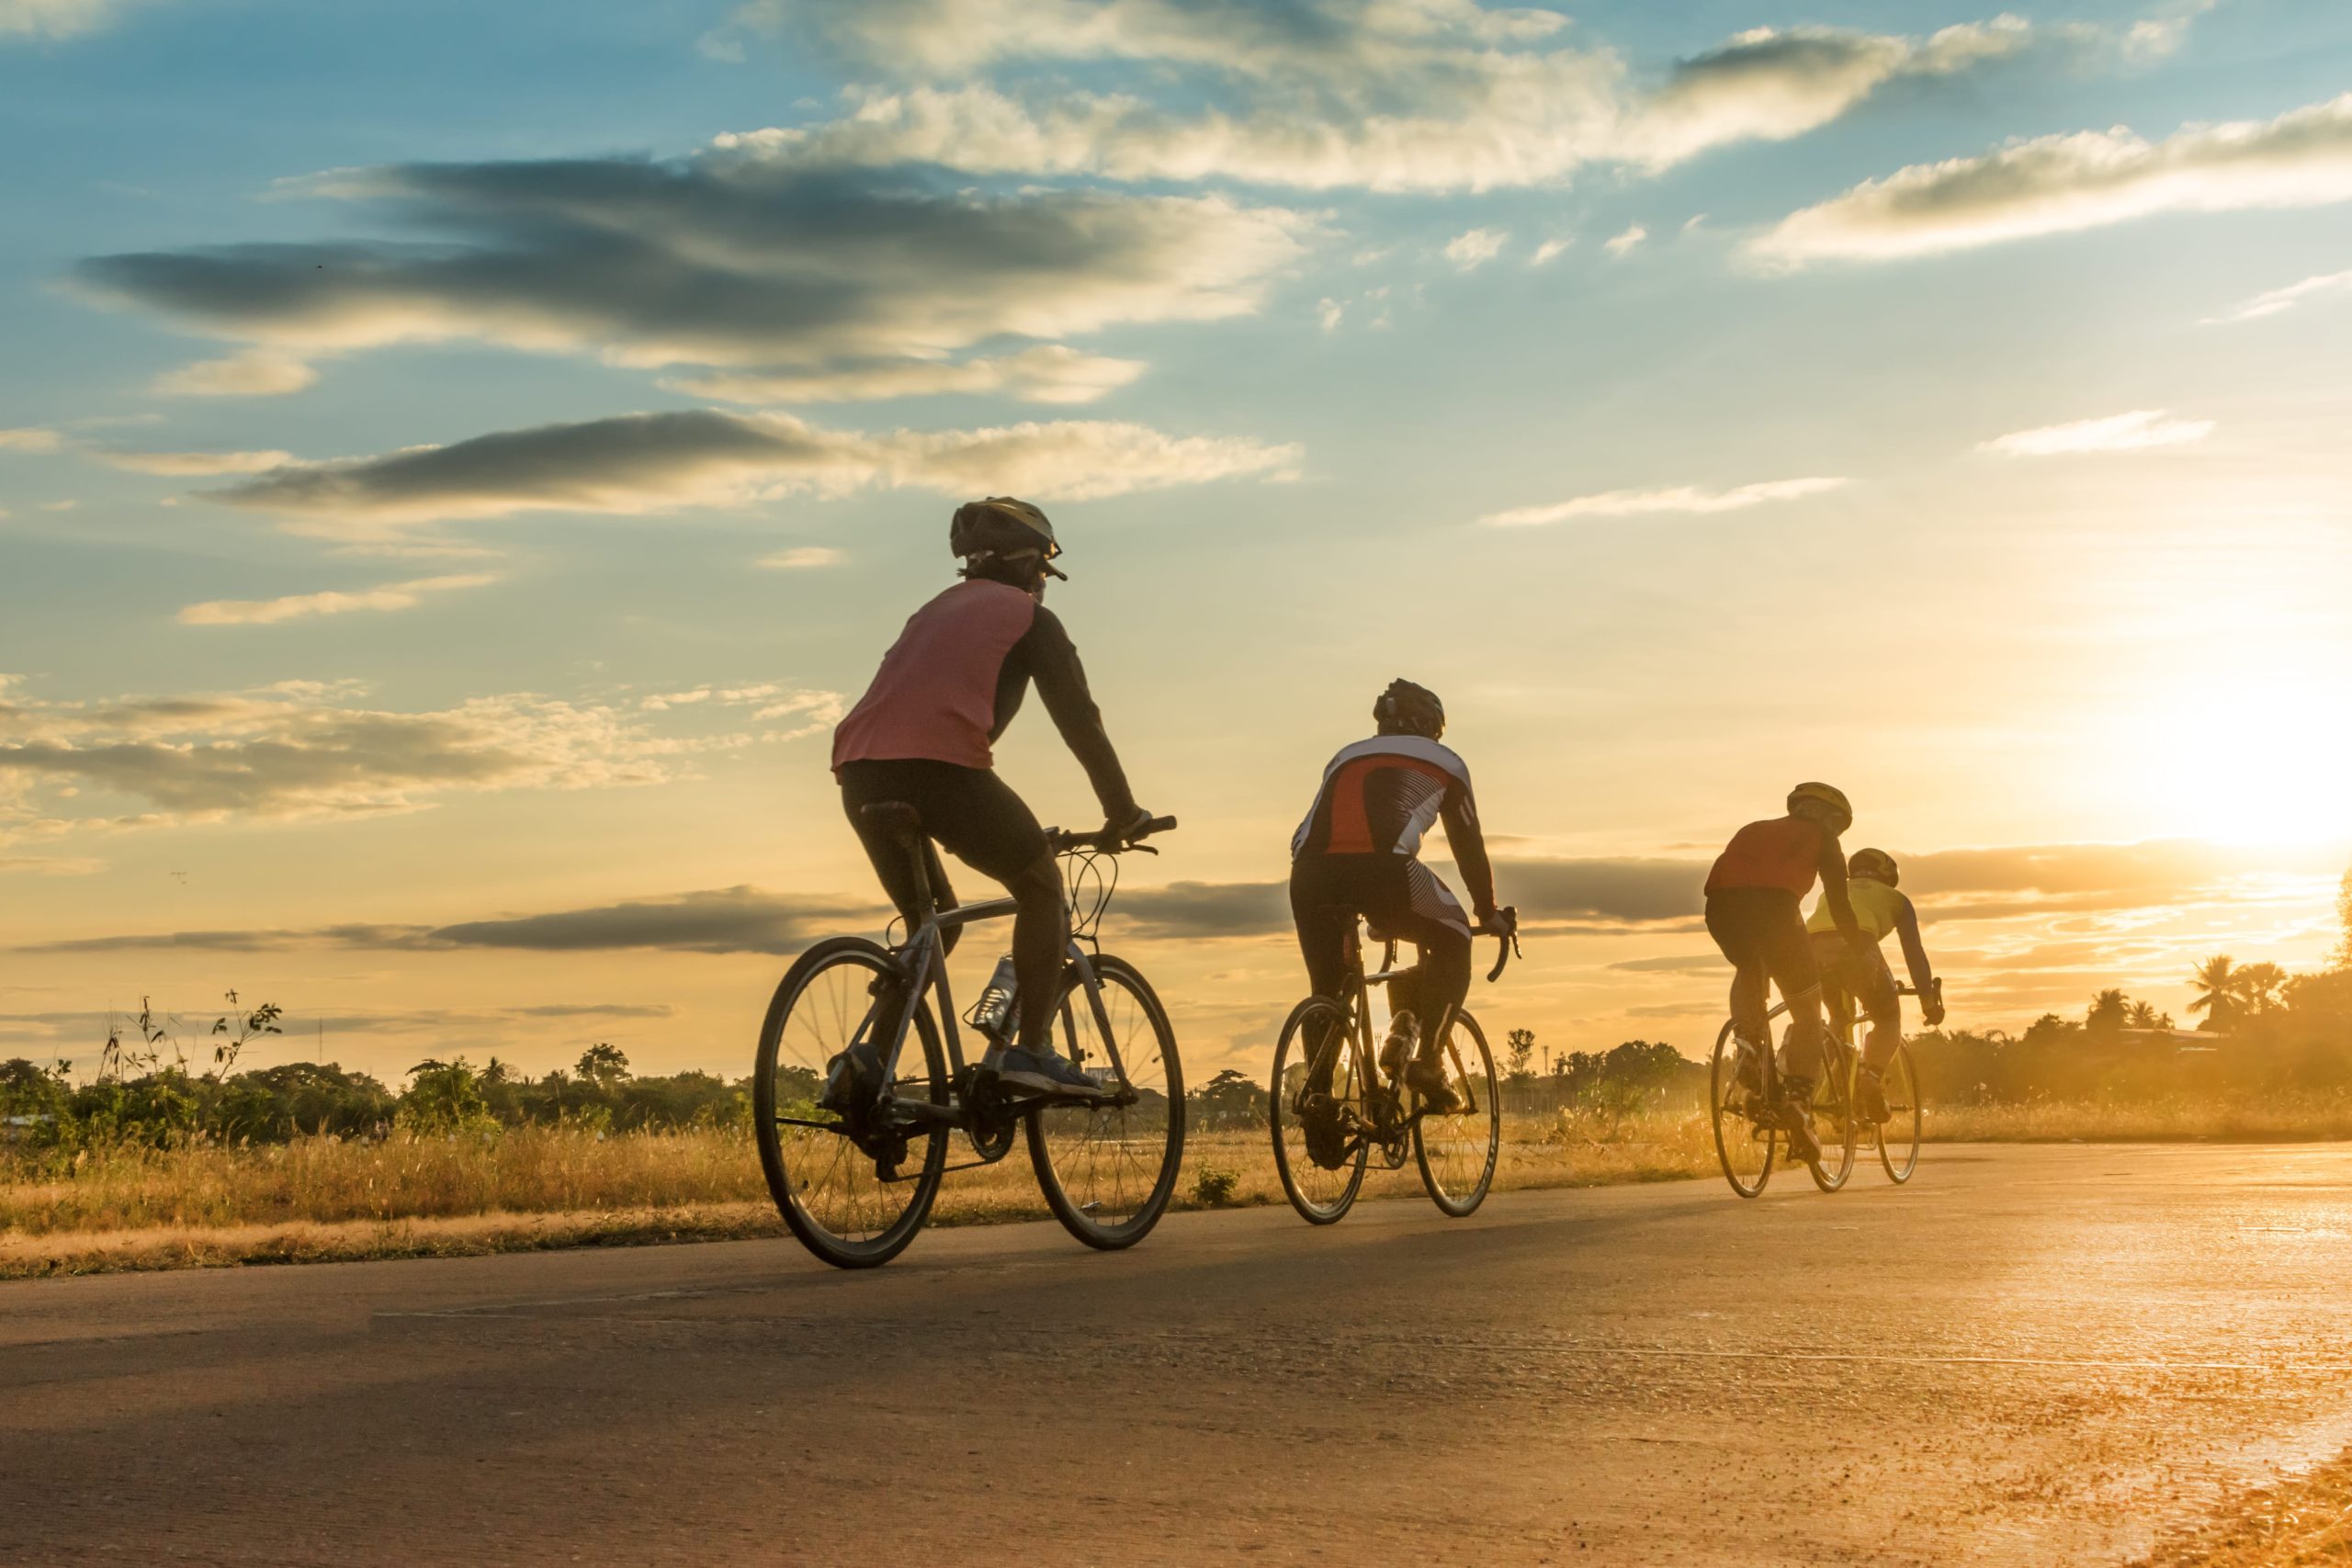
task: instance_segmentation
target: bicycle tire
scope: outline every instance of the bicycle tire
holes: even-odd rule
[[[1446,1049],[1452,1087],[1469,1101],[1463,1111],[1440,1117],[1421,1116],[1413,1124],[1414,1153],[1427,1193],[1441,1212],[1458,1219],[1475,1213],[1491,1189],[1498,1159],[1501,1109],[1492,1058],[1481,1029],[1466,1009],[1454,1014],[1453,1032]],[[1476,1048],[1474,1056],[1465,1061],[1461,1043],[1465,1032]],[[1483,1119],[1485,1133],[1483,1154],[1478,1150],[1477,1125]],[[1475,1180],[1465,1180],[1462,1172],[1472,1164],[1477,1168]],[[1437,1122],[1436,1153],[1431,1154],[1431,1122]]]
[[[908,1155],[921,1162],[916,1176],[893,1181],[864,1174],[875,1162],[843,1134],[778,1120],[786,1106],[811,1121],[822,1115],[812,1103],[831,1054],[847,1045],[865,1021],[862,1014],[851,1012],[876,979],[902,972],[890,951],[865,938],[842,937],[820,942],[798,957],[778,986],[763,1023],[753,1074],[754,1127],[763,1173],[782,1217],[800,1243],[822,1261],[843,1269],[876,1267],[898,1256],[923,1226],[941,1185],[948,1145],[944,1128],[932,1127],[909,1137]],[[899,1098],[949,1103],[943,1052],[926,998],[915,999],[912,1047],[920,1052],[921,1074],[911,1074],[902,1047],[894,1090]],[[891,1213],[888,1195],[905,1191],[904,1206]],[[796,1093],[788,1102],[778,1092],[787,1078]],[[859,1223],[870,1213],[876,1224]]]
[[[1916,1171],[1922,1141],[1923,1113],[1915,1065],[1906,1044],[1899,1044],[1882,1075],[1889,1107],[1889,1118],[1877,1128],[1877,1142],[1882,1168],[1894,1184],[1905,1184]],[[1890,1145],[1889,1133],[1896,1133],[1899,1142]]]
[[[1032,1161],[1041,1190],[1056,1218],[1080,1241],[1099,1250],[1117,1250],[1132,1246],[1148,1234],[1165,1212],[1181,1169],[1185,1136],[1184,1083],[1173,1030],[1159,999],[1140,973],[1121,959],[1105,955],[1091,959],[1129,1080],[1146,1098],[1128,1107],[1045,1106],[1027,1112],[1026,1126]],[[1073,965],[1065,971],[1057,1016],[1063,1053],[1083,1068],[1108,1065],[1100,1048],[1100,1031]],[[1132,1010],[1114,1004],[1114,992],[1133,1001]],[[1148,1029],[1152,1050],[1143,1051],[1141,1029]],[[1111,1153],[1107,1192],[1102,1156]],[[1106,1224],[1099,1215],[1106,1209],[1117,1217]],[[1136,1179],[1132,1195],[1126,1181],[1131,1172]]]
[[[1806,1168],[1815,1186],[1826,1194],[1840,1190],[1852,1176],[1859,1138],[1859,1118],[1856,1111],[1853,1078],[1860,1054],[1847,1043],[1835,1038],[1824,1040],[1821,1069],[1813,1107],[1813,1122],[1823,1150],[1822,1163]],[[1834,1137],[1824,1135],[1824,1122]]]
[[[1308,1224],[1322,1225],[1335,1223],[1350,1210],[1360,1192],[1369,1161],[1369,1145],[1359,1135],[1353,1154],[1340,1168],[1317,1165],[1309,1156],[1295,1107],[1309,1068],[1306,1041],[1317,1037],[1306,1025],[1317,1019],[1338,1032],[1339,1042],[1333,1067],[1332,1096],[1342,1116],[1351,1104],[1361,1123],[1365,1067],[1349,1010],[1326,998],[1309,997],[1293,1010],[1278,1039],[1269,1089],[1269,1123],[1277,1173],[1291,1206]],[[1295,1134],[1297,1148],[1289,1146]]]
[[[1778,1127],[1770,1122],[1758,1122],[1746,1112],[1747,1092],[1738,1084],[1738,1053],[1731,1048],[1736,1042],[1732,1022],[1726,1021],[1718,1034],[1710,1066],[1710,1112],[1720,1168],[1735,1192],[1746,1200],[1758,1197],[1769,1182],[1781,1134]]]

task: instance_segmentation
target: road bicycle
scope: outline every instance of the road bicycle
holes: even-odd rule
[[[944,961],[947,932],[1016,912],[1010,897],[934,911],[896,946],[852,936],[823,940],[800,955],[780,983],[762,1025],[754,1077],[754,1125],[766,1183],[791,1232],[819,1258],[841,1268],[877,1267],[901,1253],[925,1222],[946,1172],[996,1164],[1023,1131],[1035,1179],[1054,1216],[1082,1243],[1106,1250],[1132,1246],[1151,1231],[1170,1201],[1184,1143],[1184,1080],[1173,1031],[1156,994],[1135,966],[1099,949],[1099,925],[1117,884],[1117,858],[1177,823],[1161,817],[1127,834],[1049,831],[1049,846],[1061,862],[1073,919],[1054,1014],[1057,1048],[1112,1093],[1101,1100],[1035,1094],[1003,1086],[966,1061]],[[919,909],[933,906],[925,831],[914,807],[891,801],[862,808],[911,859]],[[819,1105],[831,1063],[851,1046],[870,1046],[881,1068],[842,1111]],[[973,1157],[950,1165],[950,1144],[959,1133]],[[995,1002],[1008,1034],[1013,1011],[984,992],[980,1007]]]
[[[1441,1113],[1401,1079],[1383,1073],[1377,1059],[1369,1000],[1371,988],[1396,981],[1397,941],[1374,934],[1385,946],[1378,972],[1364,973],[1359,916],[1350,916],[1344,951],[1347,976],[1339,999],[1311,995],[1292,1010],[1274,1052],[1269,1111],[1275,1166],[1294,1210],[1313,1224],[1332,1224],[1351,1208],[1374,1155],[1391,1170],[1402,1168],[1408,1145],[1429,1195],[1442,1212],[1459,1218],[1476,1212],[1491,1188],[1499,1151],[1500,1110],[1494,1065],[1483,1031],[1465,1008],[1454,1010],[1443,1058],[1457,1110]],[[1497,982],[1517,950],[1515,910],[1505,910],[1502,928],[1479,932],[1498,937],[1501,951],[1487,979]]]
[[[1860,1036],[1866,1024],[1843,989],[1830,988],[1826,995],[1825,1056],[1811,1104],[1813,1129],[1823,1148],[1823,1162],[1808,1170],[1819,1190],[1833,1193],[1846,1185],[1863,1141],[1874,1147],[1886,1176],[1900,1185],[1916,1172],[1922,1135],[1922,1111],[1916,1070],[1907,1044],[1900,1043],[1881,1075],[1890,1114],[1875,1124],[1859,1115],[1857,1089],[1861,1056]],[[1788,1164],[1786,1133],[1778,1115],[1781,1076],[1776,1054],[1739,1037],[1726,1021],[1716,1040],[1710,1070],[1710,1101],[1714,1140],[1723,1173],[1734,1190],[1746,1199],[1761,1194],[1777,1159]],[[1767,1023],[1786,1014],[1784,1002],[1768,1011]],[[1897,996],[1918,995],[1911,986],[1897,984]]]

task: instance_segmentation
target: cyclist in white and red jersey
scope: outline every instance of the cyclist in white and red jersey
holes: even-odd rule
[[[1441,1056],[1453,1014],[1466,998],[1472,970],[1472,924],[1449,889],[1417,858],[1426,831],[1442,821],[1450,849],[1469,887],[1480,928],[1500,932],[1502,924],[1466,763],[1439,740],[1446,725],[1442,705],[1432,692],[1399,678],[1374,705],[1377,735],[1342,749],[1329,762],[1313,806],[1294,837],[1290,898],[1302,952],[1315,993],[1337,998],[1346,974],[1346,940],[1360,912],[1380,935],[1416,944],[1421,963],[1390,984],[1392,1026],[1382,1066],[1393,1077],[1403,1065],[1405,1081],[1441,1112],[1455,1104]],[[1419,1049],[1408,1066],[1402,1062],[1418,1039]]]
[[[911,928],[923,919],[904,848],[862,815],[865,805],[910,803],[922,817],[928,872],[937,908],[958,903],[937,856],[937,845],[1003,885],[1018,904],[1012,936],[1018,1031],[1013,1047],[991,1046],[980,1066],[1007,1083],[1038,1092],[1096,1098],[1110,1092],[1052,1049],[1050,1029],[1068,934],[1062,885],[1043,829],[1023,800],[992,772],[992,743],[1013,719],[1033,680],[1060,735],[1087,772],[1112,833],[1131,833],[1152,818],[1133,797],[1067,631],[1041,600],[1059,547],[1042,510],[1011,497],[996,497],[961,506],[951,519],[950,549],[964,560],[962,581],[932,598],[909,619],[866,692],[836,729],[831,761],[848,816],[894,905]],[[828,1072],[828,1104],[877,1066],[844,1052]]]

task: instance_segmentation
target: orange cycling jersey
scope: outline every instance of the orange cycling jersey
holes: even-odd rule
[[[1745,888],[1779,888],[1800,897],[1812,889],[1818,874],[1823,843],[1822,829],[1816,823],[1794,816],[1752,822],[1740,829],[1715,863],[1705,886],[1705,893]]]

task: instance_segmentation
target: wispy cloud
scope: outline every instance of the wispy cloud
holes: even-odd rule
[[[1049,343],[1122,323],[1218,320],[1256,310],[1272,277],[1301,255],[1319,223],[1298,213],[1209,196],[1148,196],[1098,189],[954,192],[913,173],[810,171],[748,152],[720,150],[681,160],[612,159],[354,168],[286,183],[280,194],[349,203],[410,231],[404,242],[255,243],[96,256],[74,268],[74,286],[96,300],[150,310],[184,327],[294,358],[409,343],[481,341],[535,352],[590,354],[624,366],[702,366],[746,379],[725,395],[839,399],[997,387],[1044,400],[1080,401],[1133,376],[1128,361],[1023,354],[952,363],[956,355],[1007,338]],[[198,379],[235,382],[256,373],[251,365]]]
[[[2234,323],[2279,314],[2312,300],[2352,294],[2352,270],[2308,277],[2297,283],[2260,293],[2236,305],[2217,317],[2208,319],[2208,324]]]
[[[1648,236],[1648,231],[1643,224],[1635,222],[1605,242],[1603,247],[1612,258],[1621,258],[1644,243]]]
[[[289,395],[308,389],[317,381],[317,371],[310,363],[288,354],[253,348],[221,358],[197,362],[157,376],[151,383],[151,390],[165,397],[260,397]]]
[[[313,533],[363,535],[371,528],[548,510],[626,513],[736,504],[789,493],[841,494],[866,487],[911,487],[955,494],[999,491],[1079,500],[1234,478],[1280,479],[1295,475],[1302,452],[1242,437],[1172,436],[1136,423],[1078,421],[974,430],[868,434],[820,429],[785,414],[688,411],[633,415],[491,434],[447,446],[413,447],[373,457],[289,465],[209,495],[239,506],[311,518]]]
[[[1458,268],[1464,271],[1473,270],[1498,256],[1510,239],[1509,231],[1496,228],[1475,228],[1454,237],[1443,246],[1443,255]]]
[[[293,460],[290,453],[276,450],[206,452],[146,452],[100,449],[94,455],[109,466],[131,471],[168,477],[213,477],[263,473]]]
[[[1532,254],[1529,263],[1529,266],[1541,266],[1547,264],[1567,250],[1573,243],[1572,237],[1555,237],[1542,242]]]
[[[1958,26],[1923,39],[1823,28],[1751,30],[1676,66],[1658,85],[1644,87],[1614,51],[1560,44],[1567,18],[1546,10],[1491,8],[1465,0],[1301,0],[1278,6],[1125,0],[1115,6],[1066,0],[972,5],[938,0],[806,0],[746,6],[738,15],[751,26],[809,25],[863,66],[929,85],[852,90],[848,112],[828,122],[749,132],[726,143],[815,168],[934,164],[974,172],[1091,175],[1129,181],[1234,180],[1313,189],[1472,190],[1549,183],[1595,161],[1661,168],[1728,142],[1791,138],[1837,118],[1891,80],[1951,73],[2024,51],[2035,35],[2015,17]],[[1218,84],[1207,107],[1169,111],[1134,94],[1055,91],[1019,96],[971,79],[997,61],[1082,61],[1177,65]]]
[[[11,451],[42,454],[53,453],[62,449],[63,443],[62,434],[54,430],[39,427],[18,427],[15,428],[0,428],[0,451]]]
[[[2215,428],[2213,421],[2174,417],[2165,410],[2140,410],[2120,414],[2018,431],[1979,443],[1978,451],[2003,457],[2047,457],[2098,453],[2134,452],[2201,441]]]
[[[335,817],[413,809],[448,794],[521,788],[580,789],[655,784],[694,744],[659,736],[615,709],[522,694],[480,697],[440,711],[401,712],[356,706],[355,687],[295,681],[244,691],[85,703],[40,701],[12,689],[0,707],[0,777],[33,791],[57,790],[42,808],[53,818],[130,825],[243,818]],[[108,796],[140,803],[130,816],[109,815]]]
[[[138,0],[0,0],[0,42],[14,39],[63,39],[95,31],[112,24],[119,14],[129,9]]]
[[[1792,265],[1827,259],[1884,261],[2110,225],[2155,214],[2315,206],[2352,199],[2352,92],[2265,120],[2189,126],[2154,144],[2123,128],[2031,138],[1983,155],[1907,167],[1792,215],[1749,243],[1749,254],[1767,262]]]
[[[327,591],[261,601],[214,601],[187,605],[175,618],[188,626],[241,626],[266,625],[364,611],[383,612],[414,608],[428,595],[489,585],[498,580],[489,573],[439,576],[353,591]]]
[[[939,395],[1004,393],[1021,401],[1068,406],[1093,401],[1136,380],[1148,367],[1144,362],[1087,354],[1060,344],[1041,344],[1012,355],[953,362],[899,361],[870,365],[842,364],[820,370],[716,373],[663,383],[667,387],[694,396],[750,404],[793,404]]]
[[[845,551],[832,547],[806,546],[789,547],[772,552],[759,558],[754,564],[763,569],[781,570],[803,570],[821,569],[842,564],[847,558]]]
[[[1713,514],[1739,511],[1770,502],[1796,500],[1837,490],[1850,482],[1843,477],[1809,477],[1753,483],[1726,490],[1713,491],[1692,486],[1607,491],[1548,504],[1506,510],[1484,516],[1480,521],[1494,526],[1535,526],[1584,518],[1607,518],[1659,514]]]

